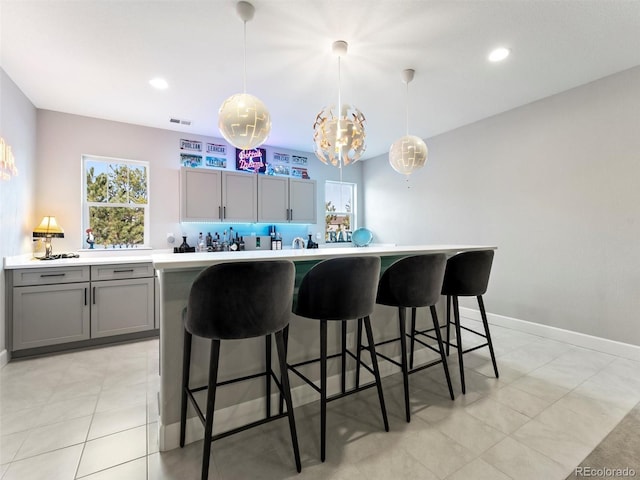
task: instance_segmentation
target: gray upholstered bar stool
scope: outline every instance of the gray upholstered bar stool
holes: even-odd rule
[[[463,354],[488,346],[496,378],[499,377],[497,365],[482,296],[486,293],[494,254],[493,250],[463,252],[448,258],[442,290],[442,294],[447,296],[447,328],[446,332],[447,356],[449,352],[449,347],[453,346],[457,349],[461,381],[462,393],[466,393],[463,358]],[[476,296],[478,303],[484,328],[484,333],[462,326],[460,320],[458,300],[459,296]],[[468,349],[464,350],[462,344],[461,333],[462,329],[485,338],[486,342]],[[450,326],[453,322],[456,332],[456,344],[452,344],[450,340]],[[450,312],[451,302],[453,302],[454,318],[452,323]]]
[[[234,262],[217,264],[207,268],[195,279],[189,294],[187,307],[183,310],[184,334],[184,346],[180,446],[184,447],[186,428],[187,402],[189,398],[205,428],[202,470],[202,479],[207,480],[211,445],[213,441],[284,416],[288,417],[291,437],[297,471],[301,471],[300,458],[286,362],[285,332],[287,331],[290,317],[295,273],[295,267],[291,261],[279,260],[256,262]],[[216,387],[263,376],[266,378],[267,414],[265,419],[216,435],[212,435]],[[256,337],[266,337],[266,366],[263,372],[218,383],[218,370],[221,340],[231,340],[246,339]],[[192,335],[211,340],[208,386],[189,388]],[[287,413],[272,416],[269,402],[271,381],[275,382],[286,403]],[[271,363],[271,336],[274,332],[280,367],[280,382],[272,370]],[[192,393],[208,388],[206,411],[204,415]],[[246,284],[259,287],[247,294]]]
[[[454,399],[452,386],[435,306],[440,297],[447,259],[445,254],[426,254],[406,257],[395,262],[385,270],[379,282],[376,303],[384,305],[398,307],[399,325],[399,337],[378,343],[377,346],[393,342],[400,341],[401,349],[401,364],[394,360],[378,352],[378,355],[396,365],[401,367],[403,377],[405,400],[406,422],[410,421],[411,413],[410,408],[408,375],[441,363],[443,367],[451,398]],[[439,354],[440,358],[413,369],[413,354],[415,341]],[[433,323],[433,329],[422,331],[416,331],[416,309],[422,307],[429,307]],[[411,347],[412,359],[410,368],[407,361],[406,328],[406,308],[412,308],[411,341]],[[437,343],[437,348],[416,338],[416,333],[434,339]],[[357,343],[360,344],[361,329],[359,327]],[[435,332],[435,337],[430,336],[426,332]],[[359,367],[355,376],[359,378]]]
[[[344,356],[340,353],[327,355],[327,322],[338,321],[344,322],[350,320],[363,319],[369,343],[372,363],[371,372],[374,374],[385,431],[389,430],[388,422],[371,328],[370,316],[374,309],[381,262],[379,257],[371,256],[349,256],[334,258],[322,261],[313,266],[302,279],[294,306],[293,312],[300,316],[320,321],[320,358],[289,365],[289,368],[319,393],[321,397],[321,461],[326,459],[326,410],[327,402],[358,391],[352,390],[340,393],[327,398],[327,362],[328,358],[342,357],[344,374]],[[299,371],[299,367],[318,361],[321,365],[320,380],[320,388],[312,381]]]

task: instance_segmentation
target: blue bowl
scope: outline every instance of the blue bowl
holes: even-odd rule
[[[363,247],[369,245],[372,241],[373,237],[373,233],[369,229],[365,228],[358,228],[353,232],[352,237],[352,243],[357,247]]]

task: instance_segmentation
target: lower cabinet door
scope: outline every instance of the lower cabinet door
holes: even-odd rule
[[[65,284],[40,286],[18,287],[13,288],[13,350],[18,350],[90,339],[89,282]]]
[[[95,338],[137,332],[154,328],[154,278],[143,278],[141,279],[134,279],[92,282],[91,287],[91,337]]]

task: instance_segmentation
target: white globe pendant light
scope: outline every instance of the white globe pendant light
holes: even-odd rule
[[[407,69],[402,72],[403,81],[406,85],[406,135],[397,140],[391,145],[389,153],[389,162],[394,170],[405,175],[409,175],[419,168],[423,167],[427,159],[428,149],[425,143],[421,138],[409,134],[408,92],[408,85],[413,79],[415,72],[413,69]]]
[[[222,104],[219,110],[219,117],[218,126],[223,137],[234,147],[244,150],[254,149],[263,144],[269,136],[271,129],[271,120],[269,112],[263,102],[253,95],[246,93],[246,23],[254,17],[255,9],[251,3],[244,1],[237,2],[236,10],[244,25],[244,91],[227,98]]]
[[[347,42],[340,40],[333,43],[332,52],[338,56],[338,101],[337,108],[333,105],[329,107],[324,107],[321,112],[317,115],[313,126],[314,130],[314,151],[318,159],[324,163],[340,168],[358,160],[362,155],[366,147],[364,142],[366,134],[364,125],[365,119],[364,115],[354,106],[342,103],[340,79],[340,57],[346,55],[348,47]]]

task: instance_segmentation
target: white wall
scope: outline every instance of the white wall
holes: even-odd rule
[[[34,196],[36,119],[36,109],[29,100],[0,67],[0,134],[11,147],[19,174],[7,181],[0,179],[0,257],[9,256],[27,253],[31,250],[31,242]],[[0,263],[0,367],[6,359],[6,324],[4,272]]]
[[[81,224],[81,156],[87,154],[127,159],[150,161],[151,227],[151,247],[156,248],[168,248],[165,235],[170,232],[178,236],[183,230],[190,235],[191,244],[198,231],[207,231],[207,226],[195,224],[179,225],[179,175],[180,161],[179,139],[185,138],[214,143],[226,143],[221,138],[207,137],[44,110],[38,110],[37,153],[38,168],[36,218],[46,215],[54,215],[65,230],[65,239],[54,239],[54,252],[75,251],[82,247],[84,236]],[[313,232],[324,231],[324,181],[328,179],[338,179],[338,170],[320,163],[311,152],[299,152],[267,146],[267,154],[274,150],[284,153],[301,154],[308,157],[310,177],[318,181],[318,224],[314,226],[290,227],[285,231],[290,235],[306,235],[308,229]],[[361,167],[357,164],[345,169],[343,180],[361,183]],[[229,149],[227,169],[233,169],[233,150]],[[243,230],[266,230],[267,226],[243,226]],[[312,134],[311,130],[308,143],[312,145]],[[209,225],[209,230],[214,230],[217,226]],[[284,242],[291,241],[285,235]]]
[[[640,159],[640,66],[426,140],[430,153],[427,165],[407,181],[390,169],[386,155],[367,161],[363,168],[364,200],[367,206],[365,223],[383,241],[403,243],[463,243],[496,244],[498,248],[485,304],[490,312],[640,346]]]

